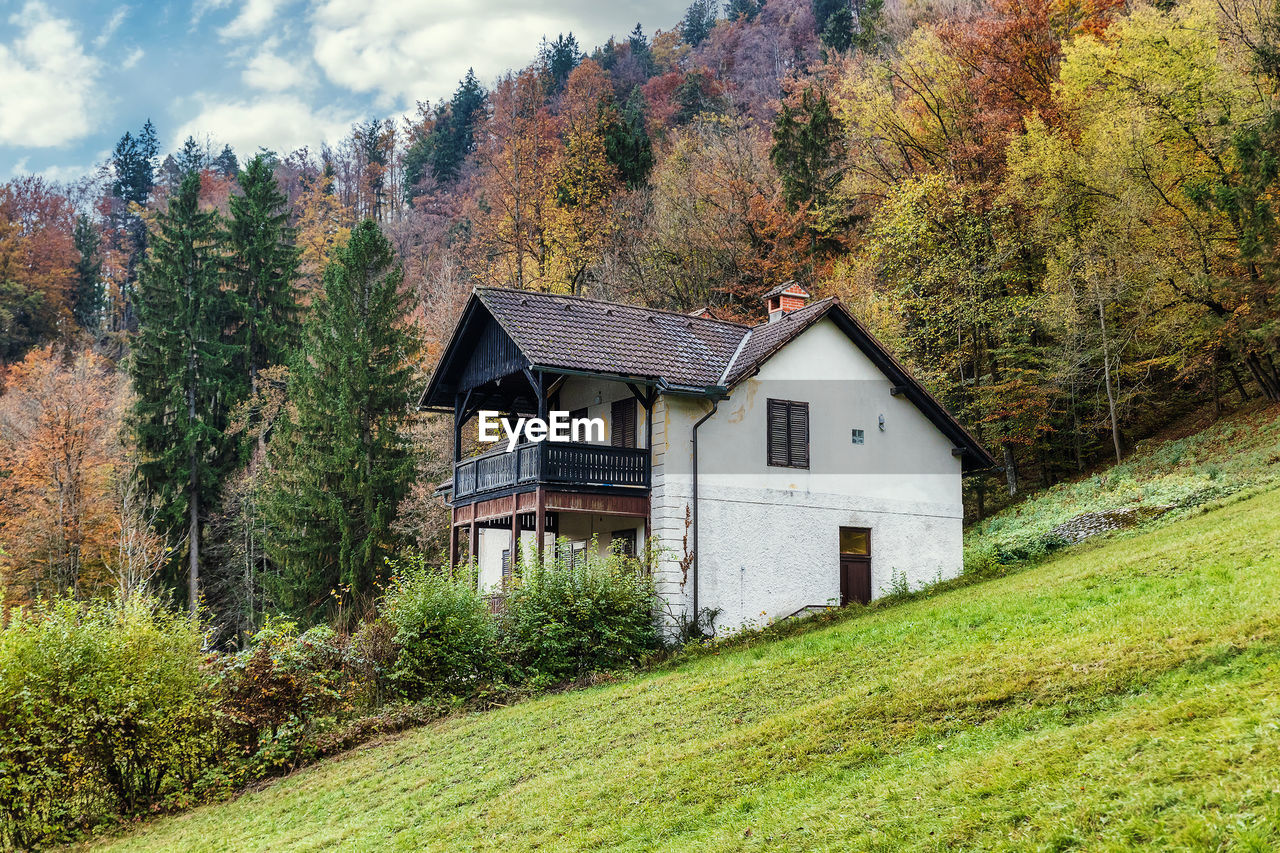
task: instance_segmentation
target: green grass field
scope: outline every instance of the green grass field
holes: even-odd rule
[[[1178,522],[1081,545],[1027,571],[892,607],[877,608],[787,639],[724,651],[616,684],[541,698],[513,707],[451,720],[346,754],[223,804],[164,819],[103,845],[132,850],[751,850],[1120,850],[1276,850],[1280,843],[1280,491],[1269,491]]]

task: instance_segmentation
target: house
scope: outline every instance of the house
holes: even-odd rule
[[[670,624],[713,610],[720,632],[853,601],[867,602],[903,582],[914,586],[959,574],[962,566],[962,476],[996,464],[975,438],[904,369],[834,298],[811,302],[802,287],[790,282],[766,293],[769,320],[755,325],[575,297],[496,288],[477,289],[470,298],[421,403],[426,408],[454,415],[454,474],[443,490],[452,509],[451,560],[474,554],[482,589],[499,595],[509,582],[513,555],[539,560],[554,547],[639,550],[651,536],[659,545],[654,577]],[[464,428],[481,410],[542,417],[559,410],[607,422],[605,441],[500,443],[481,455],[462,458]]]

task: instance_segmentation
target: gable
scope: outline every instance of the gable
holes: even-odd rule
[[[837,301],[825,300],[753,330],[742,350],[755,349],[750,359],[739,358],[731,370],[730,386],[769,370],[770,375],[791,373],[793,379],[821,379],[855,381],[875,380],[887,383],[893,396],[909,401],[952,445],[963,459],[963,469],[967,472],[995,468],[995,461],[968,430],[935,398],[863,327]]]

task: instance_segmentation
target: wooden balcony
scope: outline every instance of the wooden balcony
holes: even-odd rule
[[[563,491],[587,491],[620,494],[646,494],[650,486],[650,451],[646,448],[625,448],[594,444],[543,441],[523,444],[510,451],[501,448],[455,463],[452,501],[455,506],[489,498],[529,491],[541,485]]]

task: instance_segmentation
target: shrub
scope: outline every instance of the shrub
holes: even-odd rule
[[[655,615],[657,602],[652,579],[639,562],[614,552],[601,559],[593,544],[571,564],[561,559],[549,560],[542,566],[526,566],[507,599],[502,625],[502,640],[505,656],[523,677],[540,686],[596,672],[635,665],[659,646]]]
[[[311,755],[314,735],[329,722],[354,710],[353,698],[359,690],[358,670],[349,661],[350,640],[326,626],[317,626],[299,635],[296,623],[282,619],[271,619],[253,636],[247,649],[222,659],[215,675],[214,687],[222,730],[247,761],[243,766],[246,780],[292,768]]]
[[[20,848],[67,838],[113,813],[137,813],[167,794],[191,785],[216,755],[212,702],[203,685],[202,668],[205,661],[199,627],[185,616],[164,611],[156,603],[137,596],[125,604],[103,601],[85,605],[65,599],[39,603],[28,611],[14,611],[0,633],[0,842]]]
[[[390,672],[390,683],[394,692],[407,699],[418,699],[429,696],[462,696],[474,691],[495,671],[495,623],[470,571],[462,570],[455,574],[428,567],[421,556],[408,559],[393,566],[393,579],[382,601],[381,618],[391,627],[396,656]]]

